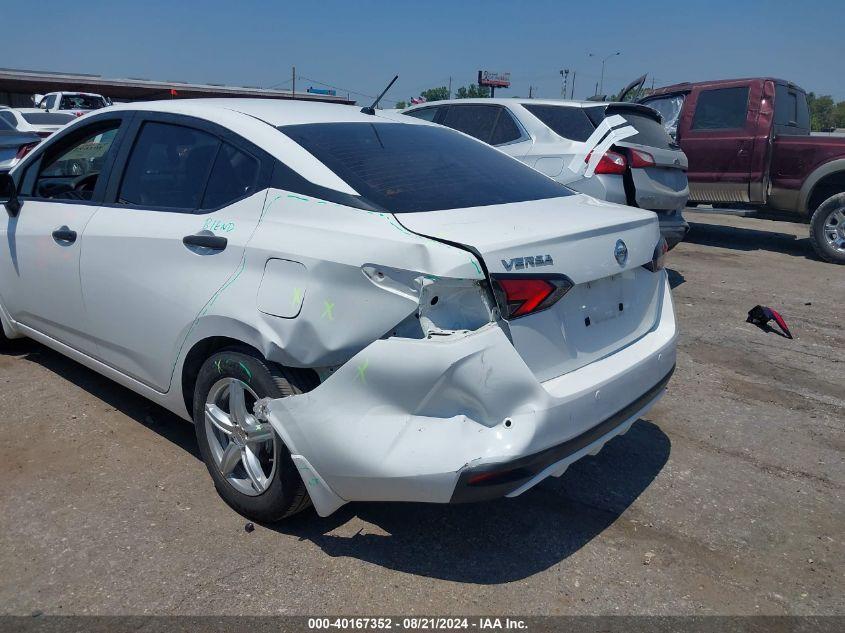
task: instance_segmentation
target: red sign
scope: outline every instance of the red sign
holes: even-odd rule
[[[510,72],[495,72],[478,70],[478,83],[480,86],[484,86],[506,88],[510,86]]]

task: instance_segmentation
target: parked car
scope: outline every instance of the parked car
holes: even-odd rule
[[[687,201],[686,157],[661,126],[659,115],[654,111],[635,104],[547,100],[507,99],[460,99],[427,103],[402,110],[405,114],[451,127],[492,145],[573,189],[601,199],[657,212],[662,233],[672,248],[682,240],[689,228],[681,215]],[[583,169],[606,130],[595,131],[605,120],[618,114],[636,133],[610,145],[597,164],[593,175],[583,173]],[[577,170],[571,168],[575,159]]]
[[[407,116],[331,104],[245,99],[127,103],[78,120],[48,139],[0,181],[0,199],[15,222],[0,226],[0,316],[6,337],[30,336],[194,422],[200,450],[219,493],[233,508],[258,521],[276,520],[305,508],[310,498],[321,516],[352,500],[454,502],[518,495],[628,429],[661,395],[675,365],[676,325],[664,261],[666,249],[654,214],[582,196],[466,135]],[[100,168],[77,178],[56,168],[81,149]]]
[[[8,169],[13,166],[42,140],[37,134],[30,132],[21,132],[17,130],[3,118],[0,116],[0,169]]]
[[[77,117],[73,114],[58,112],[48,112],[35,108],[17,109],[4,106],[0,106],[0,118],[7,122],[20,132],[33,132],[44,139]]]
[[[34,100],[37,108],[51,112],[73,112],[77,117],[90,111],[99,109],[111,105],[111,101],[107,98],[95,93],[73,92],[55,92],[44,95],[35,95]]]
[[[790,82],[773,78],[755,78],[678,84],[661,88],[642,100],[644,104],[661,112],[666,127],[679,143],[689,159],[690,199],[695,203],[726,204],[736,203],[791,212],[809,221],[811,242],[817,254],[828,262],[845,264],[845,137],[811,135],[808,103],[804,90]]]

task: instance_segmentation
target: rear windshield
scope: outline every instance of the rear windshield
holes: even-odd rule
[[[104,100],[100,96],[84,95],[62,95],[59,109],[65,110],[68,109],[98,109],[105,106]]]
[[[593,124],[597,126],[605,118],[617,114],[621,115],[627,122],[637,130],[637,134],[624,139],[624,142],[634,143],[661,149],[678,149],[678,147],[669,135],[663,125],[651,117],[628,108],[608,106],[609,107],[593,107],[585,109]]]
[[[22,113],[23,118],[30,124],[39,125],[63,125],[77,118],[72,114],[68,114],[44,112],[34,112],[32,113]]]
[[[389,123],[322,123],[284,126],[279,129],[321,161],[369,201],[393,213],[429,211],[501,204],[566,196],[574,194],[571,190],[492,148],[449,129],[425,125]]]

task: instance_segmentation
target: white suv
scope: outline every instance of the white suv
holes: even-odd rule
[[[629,428],[661,395],[674,367],[676,329],[661,240],[654,214],[577,195],[519,162],[463,134],[395,113],[368,114],[348,105],[253,100],[183,100],[125,105],[86,115],[41,144],[10,174],[0,175],[0,198],[12,219],[0,228],[0,314],[5,337],[31,336],[195,423],[200,449],[219,493],[233,507],[254,520],[275,521],[313,503],[322,516],[354,500],[454,502],[518,495]],[[68,166],[82,158],[90,169],[78,176]]]

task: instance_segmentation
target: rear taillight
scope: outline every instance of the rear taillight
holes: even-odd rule
[[[601,158],[597,164],[594,173],[597,174],[624,174],[627,164],[625,157],[619,153],[611,151],[607,151]],[[590,152],[585,159],[585,163],[589,163],[592,153]]]
[[[493,277],[493,287],[497,302],[504,318],[509,319],[517,318],[544,310],[552,306],[560,299],[573,287],[573,283],[565,276],[559,275],[538,276],[534,277],[521,275],[501,275]]]
[[[632,148],[630,151],[630,163],[633,168],[642,168],[655,166],[655,162],[654,158],[650,153]]]
[[[20,147],[16,155],[17,160],[23,159],[28,153],[38,145],[37,141],[36,143],[31,143],[23,145]]]
[[[86,113],[82,111],[77,111],[73,113],[76,117],[80,117],[84,115]]]
[[[664,268],[666,255],[669,249],[668,244],[665,238],[661,237],[654,250],[653,257],[651,261],[643,265],[643,267],[653,272],[656,272]]]

